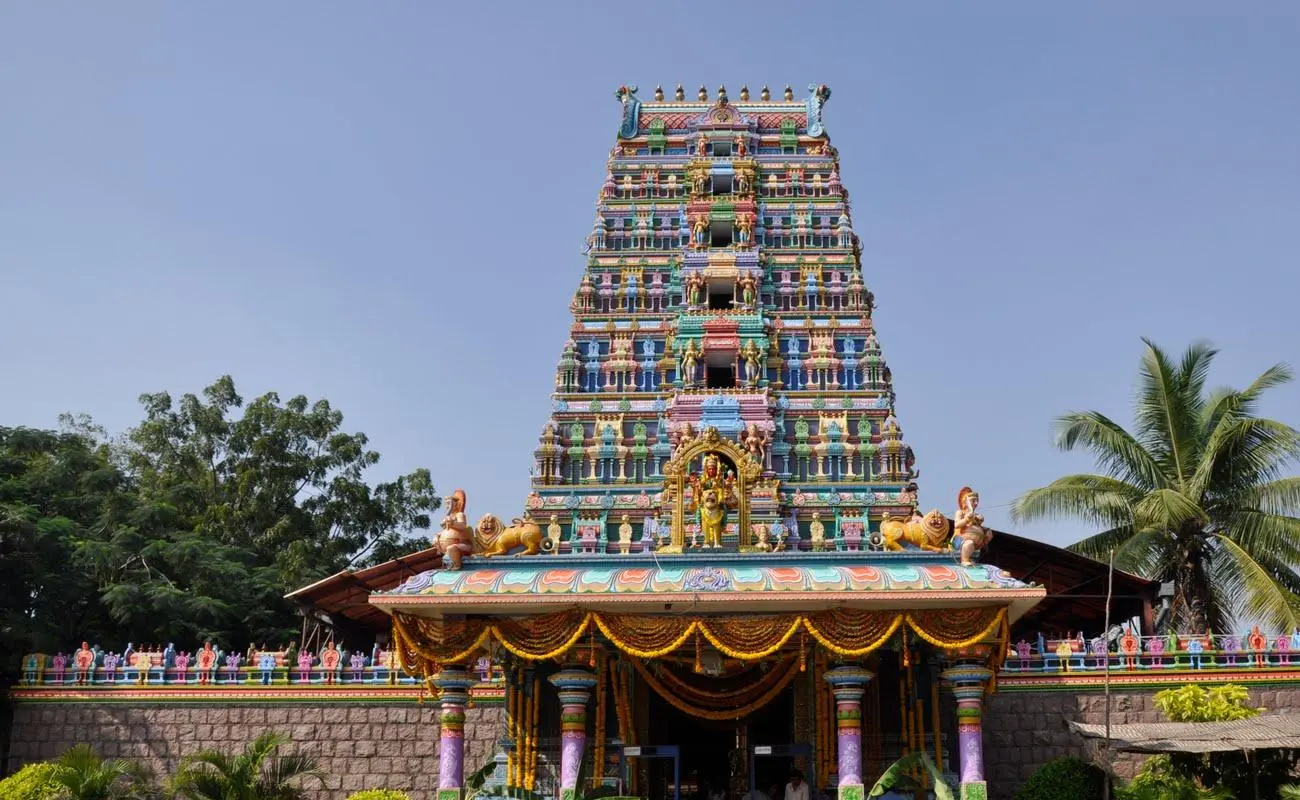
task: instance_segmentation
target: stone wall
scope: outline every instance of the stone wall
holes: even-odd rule
[[[1079,693],[1064,691],[1004,691],[989,697],[984,719],[985,770],[992,800],[1009,800],[1015,790],[1038,768],[1049,761],[1063,756],[1090,757],[1080,740],[1068,730],[1066,720],[1098,724],[1105,723],[1105,697],[1101,691]],[[1112,692],[1111,724],[1146,723],[1166,721],[1154,705],[1153,697],[1162,687],[1147,690],[1127,688],[1120,692]],[[1276,714],[1300,708],[1300,687],[1258,687],[1249,687],[1252,704]],[[1116,766],[1120,776],[1130,777],[1141,763],[1142,757],[1122,754]]]
[[[90,743],[105,757],[127,757],[145,762],[159,774],[170,774],[184,755],[209,747],[236,751],[268,729],[290,735],[293,747],[316,758],[327,775],[325,785],[311,794],[318,800],[341,800],[358,789],[387,787],[408,791],[418,800],[433,798],[437,782],[439,733],[437,704],[365,705],[142,705],[22,702],[15,705],[9,767],[11,771],[28,762],[49,759],[84,741]],[[467,772],[478,768],[493,754],[504,731],[504,710],[498,706],[469,708],[465,732]]]

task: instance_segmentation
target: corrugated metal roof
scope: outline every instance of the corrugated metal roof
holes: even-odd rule
[[[1279,714],[1226,722],[1172,723],[1141,723],[1110,726],[1110,740],[1112,749],[1129,752],[1148,753],[1200,753],[1288,748],[1300,748],[1300,714]],[[1106,733],[1104,725],[1068,721],[1069,727],[1084,738],[1103,739]]]

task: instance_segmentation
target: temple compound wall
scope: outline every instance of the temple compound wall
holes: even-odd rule
[[[91,742],[103,756],[136,758],[163,774],[173,770],[184,755],[208,747],[235,751],[267,729],[288,733],[296,747],[318,759],[327,776],[325,785],[312,795],[319,800],[341,800],[358,789],[386,787],[406,790],[419,800],[434,799],[439,768],[438,704],[410,702],[336,704],[299,701],[291,704],[211,703],[57,702],[25,701],[15,704],[9,772],[28,762],[51,759],[79,742]],[[985,769],[990,800],[1010,800],[1016,789],[1042,764],[1062,756],[1086,756],[1081,743],[1067,730],[1066,719],[1100,724],[1105,720],[1103,692],[1068,686],[1003,689],[988,698],[983,720]],[[504,708],[499,705],[480,705],[467,709],[464,733],[467,771],[476,769],[491,758],[505,732]],[[1161,719],[1151,697],[1166,686],[1121,687],[1112,691],[1112,723],[1155,722]],[[1270,682],[1249,686],[1253,703],[1274,712],[1300,707],[1300,684]],[[1140,761],[1136,757],[1122,756],[1118,768],[1122,775],[1132,775]]]
[[[160,775],[171,774],[184,756],[207,747],[236,752],[268,729],[291,736],[291,748],[316,758],[326,774],[324,785],[311,794],[320,800],[341,800],[354,791],[367,788],[399,788],[422,800],[435,796],[439,767],[439,709],[437,703],[365,704],[326,704],[258,705],[231,703],[177,704],[23,702],[15,704],[9,772],[29,762],[52,759],[76,744],[89,741],[103,757],[123,757],[139,760]],[[466,760],[471,769],[477,769],[492,757],[504,732],[504,708],[499,705],[467,709],[465,731]]]

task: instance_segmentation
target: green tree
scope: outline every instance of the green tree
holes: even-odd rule
[[[303,784],[309,780],[319,780],[324,776],[313,759],[298,754],[280,755],[278,750],[289,741],[285,736],[268,730],[249,744],[242,753],[232,755],[213,749],[204,750],[185,758],[171,782],[172,790],[187,800],[297,800],[305,796]]]
[[[73,747],[54,762],[58,769],[54,774],[55,779],[63,786],[68,800],[136,800],[154,796],[152,776],[146,768],[136,762],[124,759],[105,760],[98,756],[88,743]]]
[[[279,642],[294,635],[295,614],[282,597],[287,592],[379,554],[400,552],[410,533],[430,527],[430,513],[440,505],[426,469],[370,486],[364,474],[380,460],[363,434],[343,431],[343,415],[326,401],[297,396],[283,402],[272,392],[245,404],[229,377],[222,377],[198,396],[189,393],[176,402],[166,392],[142,395],[146,419],[129,434],[120,456],[134,488],[133,504],[123,525],[78,549],[78,558],[98,576],[106,606],[137,638],[149,641],[214,639],[236,649],[244,642]]]
[[[1069,475],[1025,494],[1014,503],[1011,515],[1018,521],[1065,517],[1081,519],[1103,530],[1072,546],[1073,550],[1103,561],[1114,548],[1117,567],[1151,578],[1175,582],[1174,618],[1183,630],[1225,629],[1243,616],[1259,620],[1277,630],[1290,630],[1300,623],[1300,578],[1295,567],[1300,561],[1300,479],[1283,473],[1300,455],[1300,432],[1280,422],[1256,416],[1258,400],[1266,391],[1292,380],[1292,371],[1281,365],[1270,367],[1245,389],[1206,390],[1205,385],[1216,350],[1196,343],[1177,362],[1147,340],[1140,368],[1134,427],[1131,433],[1098,411],[1068,413],[1058,420],[1058,445],[1064,450],[1088,450],[1097,458],[1100,473]]]
[[[18,654],[31,651],[52,652],[92,634],[115,637],[122,632],[101,605],[92,575],[72,561],[81,543],[112,534],[128,501],[124,476],[112,462],[109,448],[98,440],[98,432],[67,419],[64,432],[0,427],[0,652],[11,654],[0,664],[0,673],[11,678],[18,665]]]

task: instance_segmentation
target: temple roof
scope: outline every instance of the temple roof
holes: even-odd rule
[[[387,611],[398,610],[419,614],[532,614],[569,608],[640,610],[647,613],[718,612],[772,613],[776,611],[817,610],[837,607],[888,609],[1009,605],[1013,621],[1043,598],[1045,590],[1017,580],[995,566],[981,565],[965,567],[930,554],[802,553],[792,556],[777,554],[720,555],[702,554],[657,559],[653,554],[624,556],[615,567],[608,558],[572,556],[557,560],[545,556],[493,561],[476,559],[460,571],[434,569],[419,574],[392,590],[370,594],[369,604]]]

